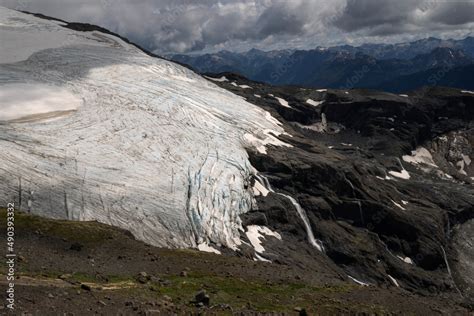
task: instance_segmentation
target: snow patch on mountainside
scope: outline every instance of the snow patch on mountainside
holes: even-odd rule
[[[218,254],[221,254],[221,252],[205,243],[202,243],[198,245],[198,250],[203,251],[201,252],[206,252]]]
[[[254,192],[254,196],[260,196],[266,197],[270,192],[264,185],[257,180],[256,180],[254,185],[253,188]]]
[[[218,82],[225,82],[229,80],[224,76],[223,76],[219,78],[215,78],[207,76],[203,76],[206,78],[213,81]]]
[[[277,99],[280,104],[281,105],[288,108],[292,108],[291,107],[288,102],[289,101],[284,100],[283,98],[275,97],[275,99]]]
[[[397,171],[389,171],[389,174],[395,177],[402,179],[407,180],[411,178],[410,174],[404,169],[399,172]]]
[[[323,103],[325,102],[323,101],[315,101],[311,99],[307,99],[306,103],[308,104],[316,107],[322,104]]]
[[[281,241],[281,235],[277,233],[272,231],[268,228],[263,226],[249,225],[248,227],[247,225],[247,230],[246,235],[249,240],[254,248],[256,252],[263,253],[265,250],[263,246],[261,245],[262,243],[262,239],[265,239],[265,235],[266,236],[274,237]]]
[[[257,145],[265,149],[265,145],[287,146],[274,136],[285,132],[271,115],[187,69],[176,64],[150,56],[112,35],[95,32],[78,32],[27,14],[0,8],[0,32],[2,51],[0,58],[0,91],[7,96],[7,111],[2,113],[4,120],[52,111],[75,110],[55,120],[0,123],[0,146],[9,150],[0,152],[0,204],[17,200],[18,206],[39,215],[74,220],[95,220],[127,229],[139,239],[158,246],[177,247],[194,247],[209,250],[206,245],[226,246],[235,249],[240,245],[241,214],[250,210],[254,201],[250,179],[253,172],[245,148]],[[23,96],[16,92],[22,85],[29,85]],[[257,140],[247,137],[252,134]]]
[[[240,88],[245,89],[251,89],[253,88],[247,85],[239,85]]]
[[[432,156],[431,154],[426,148],[422,147],[418,147],[415,151],[412,151],[412,156],[406,155],[401,158],[406,162],[414,164],[423,164],[428,165],[432,167],[438,168],[438,167],[434,161]]]
[[[248,133],[244,135],[244,138],[257,149],[258,153],[267,154],[267,150],[266,146],[270,145],[277,146],[292,147],[292,145],[286,143],[280,140],[276,136],[282,135],[282,133],[268,129],[263,131],[263,133],[254,133],[252,134]]]
[[[361,286],[369,286],[369,284],[361,281],[349,275],[348,276],[349,278],[357,284]]]

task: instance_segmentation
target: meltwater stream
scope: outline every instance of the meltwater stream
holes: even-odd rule
[[[320,251],[324,253],[324,248],[321,241],[315,238],[306,212],[296,200],[292,197],[288,195],[281,193],[275,192],[272,188],[268,180],[265,176],[260,175],[256,175],[256,177],[265,187],[269,191],[277,194],[286,198],[293,204],[297,211],[304,224],[310,244]]]
[[[350,186],[352,190],[354,200],[355,199],[358,206],[361,220],[362,224],[364,224],[364,219],[362,207],[361,201],[357,199],[355,188],[352,182],[344,175],[345,180]]]
[[[278,194],[285,197],[289,199],[295,207],[301,219],[302,219],[306,229],[308,237],[309,242],[320,251],[324,253],[324,249],[322,245],[322,242],[318,240],[315,238],[308,218],[306,212],[294,198],[288,195],[287,195],[280,193],[276,193]]]

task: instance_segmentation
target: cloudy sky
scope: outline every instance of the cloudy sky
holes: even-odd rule
[[[0,5],[15,9],[41,13],[70,21],[88,22],[102,26],[127,37],[145,47],[158,53],[215,51],[224,49],[238,51],[247,50],[254,47],[266,50],[290,48],[313,48],[317,46],[329,46],[341,44],[388,43],[407,41],[432,36],[443,38],[461,38],[472,34],[474,27],[474,0],[457,1],[453,0],[0,0]]]

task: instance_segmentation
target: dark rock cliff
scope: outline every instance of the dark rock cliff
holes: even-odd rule
[[[283,242],[268,241],[264,257],[274,261],[311,267],[321,263],[332,265],[336,274],[342,277],[350,276],[364,283],[401,287],[425,293],[452,293],[469,298],[473,281],[457,271],[468,271],[473,264],[472,251],[459,251],[470,246],[459,241],[457,233],[472,236],[473,232],[462,227],[474,218],[474,174],[471,165],[474,129],[474,94],[446,88],[435,88],[414,92],[409,96],[362,90],[315,90],[292,87],[272,87],[226,73],[227,81],[216,83],[268,111],[282,123],[288,135],[282,135],[280,139],[294,147],[270,147],[266,155],[250,149],[251,162],[260,173],[260,182],[265,176],[272,192],[257,198],[258,208],[244,217],[246,225],[265,225],[281,233]],[[304,226],[295,206],[278,192],[293,197],[306,212],[314,235],[324,246],[324,254],[308,244]],[[282,106],[275,96],[288,101],[289,107]],[[245,90],[231,83],[251,86]],[[327,121],[326,126],[322,127],[324,115]]]

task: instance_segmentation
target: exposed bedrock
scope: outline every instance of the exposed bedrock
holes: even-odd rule
[[[271,87],[227,74],[219,74],[229,80],[217,83],[265,109],[282,122],[287,133],[278,138],[294,147],[269,147],[266,155],[250,149],[250,162],[259,172],[258,187],[268,181],[274,191],[257,197],[258,209],[244,215],[244,224],[267,226],[283,235],[277,247],[272,240],[265,253],[280,251],[295,240],[308,244],[308,236],[293,204],[276,193],[283,193],[294,198],[305,211],[316,239],[322,242],[324,253],[314,252],[313,257],[325,256],[350,278],[362,283],[391,285],[427,293],[450,292],[456,295],[467,287],[460,287],[455,271],[469,269],[469,265],[455,264],[458,249],[470,246],[465,242],[460,246],[452,242],[453,230],[474,218],[474,187],[469,176],[472,156],[472,130],[474,99],[470,94],[450,89],[434,88],[405,95],[396,95],[380,92],[356,90],[345,91],[300,89],[293,87]],[[336,123],[343,127],[338,133],[307,128],[322,122],[323,112],[329,124]],[[296,254],[292,253],[272,260],[301,261]],[[462,159],[464,166],[465,175],[460,174]],[[252,89],[241,89],[242,85],[249,85]],[[469,252],[463,251],[464,261]],[[416,149],[427,147],[426,151]],[[283,105],[277,98],[284,100]]]
[[[450,188],[421,183],[406,185],[397,180],[383,181],[376,178],[380,170],[360,162],[334,162],[322,161],[321,156],[299,150],[293,150],[291,154],[285,151],[284,161],[277,163],[271,160],[280,157],[282,150],[269,151],[269,156],[256,155],[251,157],[253,165],[266,174],[274,187],[295,197],[306,211],[316,237],[322,240],[327,256],[345,269],[348,274],[355,276],[367,283],[379,283],[390,282],[389,274],[406,287],[415,288],[450,289],[453,283],[446,274],[441,279],[438,274],[446,268],[443,251],[447,251],[449,246],[447,232],[451,219],[456,219],[459,214],[472,211],[472,196],[456,191],[444,191]],[[270,226],[305,239],[304,231],[291,205],[273,193],[264,198],[258,198],[259,213],[265,214],[266,221]],[[457,199],[456,203],[450,204],[450,199]]]

